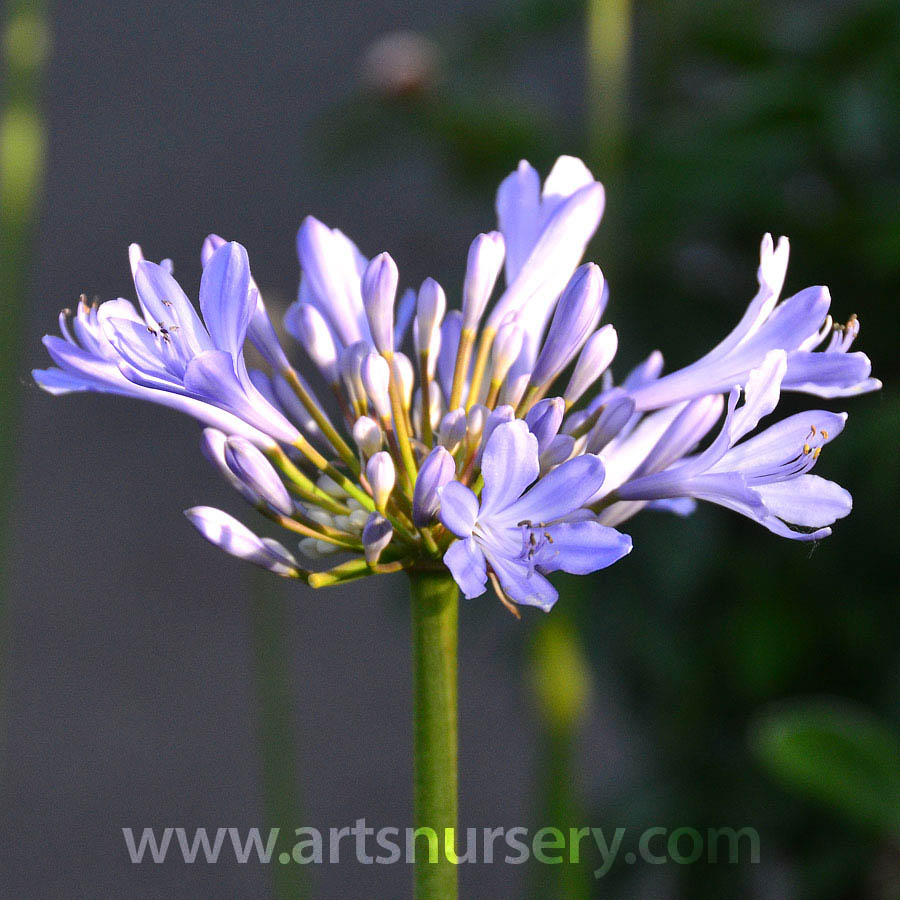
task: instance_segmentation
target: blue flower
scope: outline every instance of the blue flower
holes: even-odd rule
[[[587,454],[566,462],[535,483],[539,473],[538,441],[521,419],[497,426],[485,447],[482,463],[484,485],[480,501],[473,491],[459,482],[450,482],[441,491],[441,520],[459,539],[445,552],[444,561],[467,598],[478,596],[485,591],[489,568],[505,594],[514,602],[550,610],[559,595],[544,575],[556,571],[584,574],[609,566],[631,551],[631,538],[586,517],[581,506],[600,489],[604,476],[603,466],[598,457]]]
[[[615,491],[614,497],[628,501],[650,501],[696,498],[722,505],[753,519],[778,535],[798,540],[815,540],[831,535],[830,525],[851,512],[852,500],[848,492],[835,483],[809,473],[820,456],[822,447],[842,432],[847,416],[823,410],[812,410],[789,417],[745,441],[740,440],[755,429],[761,418],[774,411],[788,363],[785,351],[772,351],[748,379],[743,406],[736,405],[742,391],[736,387],[730,394],[727,414],[720,433],[706,451],[651,474],[638,473]],[[698,439],[697,432],[689,440],[692,445]]]
[[[881,381],[871,377],[871,363],[864,353],[848,351],[859,330],[859,322],[854,315],[845,326],[834,325],[828,311],[832,298],[826,286],[809,287],[778,304],[787,268],[789,244],[783,236],[775,247],[768,233],[762,241],[758,274],[758,290],[739,323],[723,341],[698,361],[680,370],[641,386],[632,393],[638,410],[652,410],[708,394],[729,391],[734,384],[744,384],[750,372],[760,366],[770,350],[781,349],[787,351],[787,368],[780,388],[828,398],[857,395],[881,389]],[[830,336],[829,341],[820,352],[812,352]]]
[[[251,322],[258,309],[258,294],[252,282],[246,250],[238,243],[224,243],[208,256],[199,289],[203,322],[167,267],[144,260],[138,246],[132,245],[131,260],[140,313],[127,301],[119,298],[94,307],[81,302],[74,320],[74,336],[68,327],[65,316],[60,316],[64,339],[48,335],[43,341],[59,368],[33,372],[39,384],[54,393],[89,390],[139,397],[178,409],[230,434],[239,434],[263,446],[271,444],[273,438],[290,444],[300,436],[295,426],[261,394],[250,379],[243,357],[243,347]]]

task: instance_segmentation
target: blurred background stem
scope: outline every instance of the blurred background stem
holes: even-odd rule
[[[250,612],[257,707],[257,730],[260,753],[265,814],[270,826],[285,830],[297,827],[301,824],[297,758],[294,745],[292,706],[295,691],[290,674],[285,636],[288,630],[285,613],[286,598],[280,584],[275,584],[269,573],[253,571],[250,589]],[[302,869],[295,865],[272,865],[272,875],[275,900],[298,900],[305,895],[306,884]]]
[[[557,827],[567,835],[569,828],[583,827],[585,815],[578,798],[577,785],[580,768],[576,755],[577,738],[586,714],[591,691],[590,668],[581,646],[577,626],[569,612],[557,608],[535,629],[530,647],[531,657],[530,675],[541,724],[541,737],[539,763],[540,778],[537,790],[536,827]],[[535,867],[530,879],[530,895],[538,900],[582,900],[590,894],[590,866],[564,861],[559,865]]]
[[[632,5],[630,0],[588,0],[586,13],[587,59],[587,129],[591,156],[598,168],[598,177],[602,180],[608,179],[612,171],[621,163],[627,132],[627,105],[629,62],[632,30]]]
[[[7,525],[13,482],[13,451],[19,392],[14,385],[19,357],[19,337],[25,305],[32,240],[44,169],[45,129],[41,108],[43,78],[51,44],[46,5],[38,0],[14,0],[4,5],[2,24],[2,107],[0,111],[0,301],[4,305],[0,321],[0,443],[0,559],[5,559],[8,539]],[[5,616],[5,565],[0,565],[0,712],[5,694],[6,621]],[[0,747],[5,746],[3,718],[0,714]],[[5,769],[0,755],[0,777]]]

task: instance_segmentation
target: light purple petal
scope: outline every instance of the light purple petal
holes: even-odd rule
[[[204,241],[201,250],[201,265],[204,269],[215,251],[227,242],[224,238],[216,234],[210,234]]]
[[[471,599],[484,593],[487,579],[485,557],[472,537],[452,543],[444,555],[443,560],[457,584],[467,599]]]
[[[732,415],[727,426],[729,440],[732,445],[755,429],[760,420],[771,413],[777,406],[780,396],[780,392],[787,367],[787,354],[782,350],[772,350],[765,358],[760,367],[752,371],[747,380],[744,403]]]
[[[220,247],[213,253],[202,274],[199,296],[201,309],[209,332],[216,349],[226,351],[236,358],[241,352],[251,319],[256,307],[257,296],[251,292],[249,263],[246,250],[239,243],[231,242]]]
[[[362,302],[360,263],[366,264],[355,245],[340,231],[329,228],[310,215],[302,224],[297,237],[298,256],[312,298],[346,347],[362,339],[371,344],[371,339]]]
[[[540,177],[536,170],[526,161],[522,160],[515,171],[502,181],[497,191],[496,206],[499,226],[506,244],[506,280],[508,285],[515,279],[531,252],[540,230]]]
[[[581,455],[564,463],[539,480],[528,492],[506,510],[506,514],[517,521],[550,522],[582,507],[602,486],[604,478],[604,467],[599,457],[591,455]]]
[[[695,512],[697,504],[692,498],[672,498],[652,501],[647,504],[646,508],[651,510],[670,513],[680,517],[687,517],[691,515]]]
[[[55,396],[63,395],[71,392],[97,390],[97,384],[90,380],[64,371],[56,367],[47,369],[32,369],[32,376],[37,384],[45,391]]]
[[[865,384],[868,390],[876,390],[874,379],[870,379],[872,365],[868,357],[862,352],[851,353],[794,351],[787,357],[787,369],[782,389],[807,393],[826,398],[838,397],[858,393],[858,386]]]
[[[252,399],[247,394],[246,386],[242,384],[234,370],[234,359],[225,351],[217,350],[204,352],[191,361],[187,368],[184,380],[185,388],[200,399],[222,406],[255,428],[281,441],[292,443],[299,438],[299,432],[284,416],[271,406],[259,392],[255,390]]]
[[[212,347],[209,336],[192,305],[178,283],[165,268],[145,260],[137,262],[134,274],[135,287],[149,327],[157,328],[164,326],[172,330],[173,324],[180,331],[179,339],[184,341],[194,354]]]
[[[491,313],[487,323],[497,329],[510,312],[527,309],[528,316],[523,324],[536,339],[542,332],[553,306],[578,265],[588,242],[597,228],[603,212],[605,197],[602,185],[596,182],[581,188],[559,205],[542,229],[527,259]]]
[[[711,470],[715,472],[750,468],[757,470],[779,465],[786,459],[801,452],[805,443],[809,440],[813,426],[820,437],[824,431],[827,436],[823,442],[828,443],[842,432],[847,418],[846,412],[838,414],[823,410],[810,410],[790,417],[774,424],[759,434],[744,441],[731,449]]]
[[[444,486],[439,492],[440,498],[440,515],[442,523],[458,537],[465,538],[471,534],[478,517],[479,503],[478,499],[470,489],[458,482],[452,481]]]
[[[558,598],[558,592],[536,569],[530,572],[527,565],[491,553],[488,559],[506,594],[515,602],[519,604],[535,606],[546,612],[550,610]]]
[[[631,537],[595,521],[583,521],[574,523],[563,523],[548,527],[548,532],[553,538],[553,543],[545,543],[534,562],[546,571],[562,571],[574,574],[587,574],[609,566],[631,552],[632,542]]]
[[[788,523],[813,528],[829,525],[849,514],[852,508],[852,497],[847,491],[835,483],[812,474],[805,474],[791,480],[761,485],[755,488],[769,512]]]
[[[481,463],[484,481],[481,515],[484,519],[502,511],[515,502],[539,474],[538,443],[522,419],[497,425],[486,444]]]

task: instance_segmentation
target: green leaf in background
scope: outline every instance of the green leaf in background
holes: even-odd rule
[[[811,699],[771,708],[762,715],[751,734],[751,747],[762,765],[786,787],[805,797],[827,805],[834,811],[860,825],[883,833],[900,833],[900,738],[888,724],[865,709],[838,700]]]

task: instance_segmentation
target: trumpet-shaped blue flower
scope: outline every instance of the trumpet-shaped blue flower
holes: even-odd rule
[[[584,516],[582,505],[599,489],[605,474],[599,458],[587,454],[563,464],[539,481],[538,441],[522,420],[498,425],[486,446],[482,461],[484,484],[481,499],[460,482],[449,482],[441,491],[441,520],[460,539],[447,550],[444,560],[466,597],[476,597],[485,591],[489,567],[507,596],[514,602],[550,610],[559,595],[544,575],[558,570],[581,575],[607,567],[631,551],[631,538]]]
[[[744,405],[736,406],[742,390],[735,388],[730,394],[726,418],[721,431],[707,450],[655,473],[637,477],[618,488],[614,495],[624,500],[658,500],[690,497],[716,503],[748,516],[779,535],[798,540],[816,540],[831,534],[830,524],[850,513],[853,504],[849,493],[836,484],[809,473],[820,456],[821,448],[842,432],[847,416],[817,409],[792,416],[741,443],[742,438],[755,429],[760,419],[772,412],[778,401],[781,382],[788,366],[785,351],[772,351],[747,382]]]
[[[744,384],[750,372],[760,366],[770,350],[783,349],[787,354],[787,368],[780,388],[829,398],[855,395],[880,389],[881,382],[871,377],[871,364],[866,354],[848,351],[860,328],[855,315],[846,326],[834,326],[828,312],[831,300],[828,289],[820,286],[807,288],[778,304],[788,261],[788,241],[782,237],[775,248],[769,234],[763,238],[758,276],[759,289],[738,325],[721,343],[695,363],[636,389],[632,394],[638,410],[656,409],[707,394],[728,391],[734,384]],[[823,350],[812,352],[831,335]]]
[[[231,434],[240,434],[259,444],[271,444],[273,439],[291,443],[300,436],[296,427],[259,392],[250,379],[243,357],[243,346],[252,317],[257,309],[257,295],[252,286],[246,250],[237,243],[224,243],[212,253],[204,269],[199,293],[203,322],[167,267],[144,260],[136,244],[131,247],[132,266],[140,313],[126,300],[118,299],[93,307],[81,302],[74,320],[74,334],[69,329],[64,314],[60,323],[64,339],[48,335],[43,341],[59,368],[34,372],[37,382],[57,394],[75,390],[91,390],[133,396],[177,408]]]

